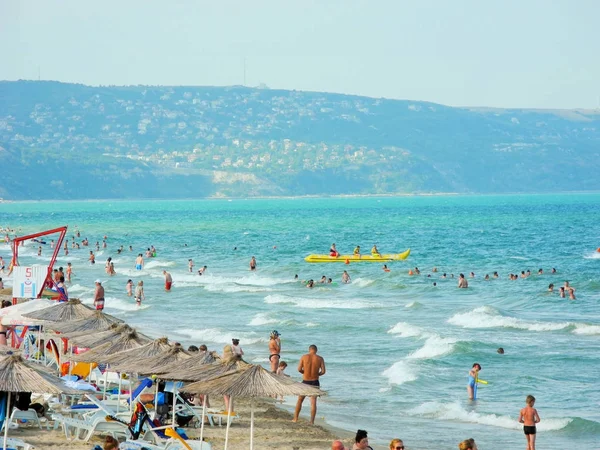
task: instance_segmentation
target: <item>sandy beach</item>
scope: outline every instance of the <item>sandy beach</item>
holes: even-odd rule
[[[353,437],[352,433],[330,427],[324,424],[312,426],[303,418],[297,423],[290,422],[293,415],[276,406],[275,402],[263,401],[258,401],[255,407],[255,422],[254,435],[255,449],[288,450],[296,449],[309,450],[321,450],[330,448],[331,442],[336,439],[342,439],[348,447]],[[50,450],[66,449],[73,450],[90,450],[94,445],[102,443],[103,436],[97,434],[89,443],[67,441],[62,430],[49,430],[26,426],[20,426],[20,428],[9,432],[10,437],[23,439],[27,443],[34,445],[37,449]],[[240,418],[231,424],[229,439],[229,448],[233,450],[248,448],[249,444],[250,424],[250,402],[245,400],[238,400],[235,405]],[[205,427],[205,439],[212,444],[214,450],[223,448],[226,428],[224,426]],[[199,436],[200,428],[190,428],[185,429],[189,436],[194,438]],[[221,403],[215,399],[214,403],[218,408]]]

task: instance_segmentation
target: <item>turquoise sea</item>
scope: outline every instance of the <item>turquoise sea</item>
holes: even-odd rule
[[[282,334],[282,359],[289,363],[288,373],[295,377],[298,359],[314,342],[328,365],[321,384],[330,394],[319,401],[319,417],[348,430],[367,429],[373,447],[383,449],[392,437],[402,437],[408,449],[455,449],[459,440],[475,437],[480,449],[512,449],[526,446],[517,417],[527,395],[535,395],[541,419],[537,443],[539,449],[600,449],[600,252],[600,194],[570,194],[566,195],[263,199],[259,200],[107,201],[0,204],[0,225],[20,228],[22,234],[69,224],[69,240],[77,227],[94,244],[108,234],[108,248],[97,253],[97,265],[87,264],[90,246],[59,257],[58,265],[73,264],[75,274],[69,293],[90,303],[95,279],[102,278],[107,292],[106,310],[154,335],[165,335],[186,345],[204,343],[217,352],[234,337],[240,339],[248,361],[267,365],[269,331],[276,329]],[[303,258],[310,253],[326,253],[333,241],[343,254],[358,244],[367,252],[374,243],[384,253],[413,249],[408,261],[389,263],[389,274],[378,263],[307,264]],[[490,383],[479,388],[479,400],[470,403],[466,393],[467,374],[474,361],[484,366],[480,376]],[[126,279],[144,280],[147,299],[140,310],[125,293]],[[37,243],[22,250],[21,264],[43,264],[51,251],[46,245],[42,258],[36,256]],[[576,301],[546,292],[549,283],[562,286],[566,279],[576,288]],[[331,277],[339,284],[308,289],[294,280],[295,273],[302,279]],[[147,261],[143,272],[134,270],[134,255],[156,245],[158,256]],[[456,289],[458,273],[476,273],[467,290]],[[174,287],[170,294],[163,291],[163,268],[173,273]],[[208,265],[206,275],[189,274],[187,260],[192,257],[197,268]],[[111,255],[118,275],[109,278],[104,272],[104,261]],[[507,274],[529,270],[532,277],[510,281]],[[259,271],[250,274],[247,266],[252,255],[256,256]],[[338,283],[345,268],[353,279],[349,286]],[[8,246],[0,245],[0,256],[10,259]],[[118,256],[116,249],[121,245],[135,248]],[[408,269],[420,267],[421,276],[408,276]],[[501,277],[487,282],[483,277],[496,271]],[[292,407],[295,400],[290,398],[283,406]],[[443,271],[456,278],[441,279]]]

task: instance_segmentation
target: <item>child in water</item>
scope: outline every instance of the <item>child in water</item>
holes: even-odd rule
[[[533,407],[535,403],[535,397],[528,395],[526,399],[526,405],[528,405],[520,410],[519,422],[523,424],[524,433],[527,441],[527,450],[535,450],[536,428],[536,424],[540,422],[540,418],[537,410]]]
[[[478,373],[483,369],[479,363],[474,363],[469,373],[467,389],[470,400],[474,400],[475,394],[475,390],[476,382],[478,377]]]

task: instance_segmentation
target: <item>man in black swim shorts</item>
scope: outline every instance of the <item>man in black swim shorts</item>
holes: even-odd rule
[[[298,366],[298,372],[303,375],[303,379],[302,383],[313,386],[319,386],[319,378],[326,373],[325,363],[323,358],[317,354],[318,349],[316,345],[310,345],[308,353],[302,356]],[[317,408],[317,396],[311,396],[311,412],[310,423],[314,424]],[[299,396],[296,406],[294,415],[293,422],[297,422],[305,396]]]

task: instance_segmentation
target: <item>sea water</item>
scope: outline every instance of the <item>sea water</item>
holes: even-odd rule
[[[72,262],[74,275],[68,293],[91,304],[95,278],[102,278],[106,291],[106,310],[156,337],[165,335],[186,345],[206,344],[216,352],[238,337],[248,361],[268,366],[268,335],[274,328],[282,334],[282,359],[289,364],[287,372],[298,379],[297,362],[310,344],[317,344],[328,368],[321,385],[330,395],[319,400],[318,417],[349,430],[366,429],[375,448],[385,448],[391,438],[401,437],[409,449],[454,449],[459,441],[473,436],[481,449],[520,448],[526,444],[517,417],[527,395],[535,395],[542,420],[539,425],[538,449],[600,449],[600,252],[600,194],[566,195],[260,199],[256,200],[107,201],[0,204],[0,225],[20,228],[20,235],[69,224],[68,239],[79,229],[91,246],[60,254],[56,267]],[[308,264],[303,258],[310,253],[326,253],[334,241],[341,253],[350,253],[357,244],[367,253],[374,243],[383,254],[412,249],[408,260],[388,263],[391,272],[384,272],[380,263]],[[479,388],[477,402],[467,400],[467,373],[475,361],[484,366],[480,376],[490,383]],[[38,243],[30,243],[20,251],[21,264],[47,264],[51,250],[44,244],[42,257],[36,256]],[[146,298],[140,309],[126,293],[125,282],[144,280]],[[550,282],[560,287],[566,279],[577,289],[575,302],[546,291]],[[135,271],[134,258],[153,244],[159,250],[156,258],[146,259],[144,270]],[[295,273],[302,280],[332,277],[336,284],[308,289],[294,279]],[[96,253],[96,266],[87,263],[89,251],[106,233],[108,246]],[[162,270],[169,270],[174,280],[172,292],[164,292]],[[110,278],[104,271],[104,261],[112,256],[117,275]],[[510,281],[507,274],[529,270],[533,273],[529,278]],[[459,272],[468,276],[469,288],[461,291],[456,286]],[[340,284],[342,270],[348,270],[353,283]],[[258,271],[249,272],[250,256],[257,258]],[[2,244],[0,254],[8,262],[11,250]],[[421,276],[408,276],[409,268],[420,267]],[[483,277],[496,271],[501,278],[485,281]],[[209,267],[202,277],[195,271],[205,264]],[[188,258],[194,259],[194,273],[188,272]],[[115,252],[121,244],[126,248],[122,255]],[[499,346],[505,349],[504,356],[495,352]],[[283,407],[293,408],[293,397]],[[303,413],[305,418],[310,406],[307,401]]]

